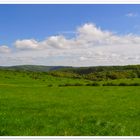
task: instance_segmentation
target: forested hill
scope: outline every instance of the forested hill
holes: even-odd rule
[[[0,69],[3,70],[16,70],[27,71],[42,72],[48,72],[49,71],[56,70],[64,68],[64,66],[50,66],[36,65],[19,65],[15,66],[0,66]]]
[[[50,71],[49,73],[54,76],[64,77],[81,78],[92,80],[100,80],[117,79],[140,78],[140,65],[128,65],[126,66],[102,66],[92,67],[88,67],[68,68],[59,69],[54,71]]]
[[[140,65],[128,65],[124,66],[100,66],[86,67],[67,67],[69,68],[65,67],[63,69],[59,69],[62,71],[69,72],[73,72],[79,74],[89,74],[95,72],[100,72],[115,71],[120,71],[135,70],[133,71],[138,70],[139,72],[140,68]]]
[[[0,66],[0,69],[7,70],[17,70],[32,71],[38,71],[42,72],[55,71],[72,72],[79,74],[87,74],[95,72],[110,71],[118,71],[133,70],[140,70],[140,65],[134,65],[118,66],[101,66],[79,67],[63,66],[53,66],[37,65],[18,65],[16,66]]]
[[[24,71],[41,72],[46,72],[51,75],[59,77],[79,78],[82,78],[92,80],[99,80],[116,79],[133,78],[140,78],[140,65],[136,65],[118,66],[103,66],[85,67],[75,67],[57,66],[49,66],[31,65],[23,65],[19,66],[3,67],[0,67],[1,70],[9,70]]]

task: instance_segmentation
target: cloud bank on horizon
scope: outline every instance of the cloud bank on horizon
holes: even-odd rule
[[[26,39],[20,40],[18,39],[10,45],[14,45],[11,47],[7,46],[4,44],[0,45],[0,65],[18,65],[25,64],[48,65],[52,65],[75,66],[86,66],[109,65],[119,65],[136,64],[140,64],[140,35],[131,34],[119,35],[108,30],[103,30],[99,27],[98,27],[93,23],[85,23],[85,24],[77,28],[73,37],[69,38],[63,35],[59,35],[51,36],[43,40],[39,41],[36,39]],[[130,13],[126,16],[135,16]]]

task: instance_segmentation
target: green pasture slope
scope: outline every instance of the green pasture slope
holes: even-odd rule
[[[1,70],[0,73],[0,135],[3,136],[140,136],[140,86],[58,86],[67,83],[80,83],[85,85],[91,82],[87,80],[81,79],[74,79],[58,77],[54,77],[50,75],[44,73],[24,72],[18,72]],[[133,81],[140,82],[140,79],[133,79]],[[128,82],[132,80],[124,80]],[[119,80],[122,82],[123,80]]]

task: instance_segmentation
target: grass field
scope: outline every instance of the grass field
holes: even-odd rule
[[[43,79],[42,78],[36,79],[32,78],[32,75],[24,73],[2,72],[0,74],[1,78],[0,79],[0,136],[7,136],[107,136],[111,135],[122,136],[136,136],[140,135],[140,86],[77,86],[59,87],[58,85],[68,82],[71,83],[76,82],[84,83],[88,83],[91,81],[84,80],[64,78],[53,77],[49,75],[45,75]],[[52,86],[48,85],[52,84]],[[138,79],[135,80],[139,81]]]

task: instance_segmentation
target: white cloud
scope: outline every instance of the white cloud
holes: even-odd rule
[[[36,40],[32,39],[25,39],[23,40],[17,40],[14,44],[17,49],[25,50],[28,49],[39,49],[40,47],[39,45],[38,47],[38,42]]]
[[[6,62],[4,64],[10,65],[25,64],[33,64],[56,65],[69,65],[76,66],[109,65],[115,65],[136,64],[140,63],[140,36],[138,35],[130,34],[122,35],[118,35],[108,30],[104,30],[91,23],[87,23],[82,26],[78,28],[77,28],[75,36],[74,37],[69,39],[64,36],[60,35],[56,36],[51,36],[44,40],[38,41],[34,39],[28,39],[18,40],[14,43],[16,51],[13,50],[10,54],[4,54],[6,55],[0,58],[0,59]],[[5,46],[5,50],[7,48],[9,51],[9,48]],[[4,63],[0,62],[0,66]]]
[[[51,36],[48,38],[42,41],[40,41],[40,42],[33,39],[27,39],[21,40],[17,40],[14,44],[17,49],[24,50],[30,50],[28,49],[32,50],[45,49],[50,48],[65,49],[71,47],[73,45],[73,41],[71,40],[67,40],[64,36],[58,35],[60,36]]]
[[[78,31],[78,35],[77,40],[80,41],[84,40],[86,42],[84,43],[92,42],[94,44],[100,44],[104,43],[104,40],[108,39],[112,34],[112,33],[107,31],[103,31],[99,28],[98,28],[93,24],[86,24],[81,27],[79,27],[77,33]]]
[[[8,47],[9,46],[4,45],[0,46],[0,53],[9,53],[10,52],[10,48]]]
[[[113,33],[110,31],[106,31],[102,30],[94,25],[95,24],[88,23],[90,24],[85,24],[77,29],[75,37],[74,37],[70,39],[65,39],[67,38],[61,35],[55,36],[51,36],[46,39],[39,42],[33,39],[17,40],[15,43],[15,48],[25,50],[32,49],[36,50],[41,49],[55,48],[58,49],[66,49],[76,47],[74,48],[90,47],[94,47],[106,45],[114,45],[119,44],[117,45],[124,44],[139,44],[140,42],[140,36],[132,35],[134,34],[129,34],[122,36],[117,35]]]
[[[46,46],[57,48],[64,49],[72,47],[72,45],[74,45],[72,40],[69,40],[65,38],[66,37],[59,35],[61,36],[53,36],[49,37],[46,41]]]
[[[88,58],[82,56],[78,59],[80,59],[80,61],[84,61],[88,59]]]
[[[131,13],[127,13],[126,16],[129,17],[137,17],[139,15],[137,13],[129,12]]]
[[[87,44],[92,47],[96,46],[105,45],[114,45],[119,44],[117,45],[124,44],[139,44],[140,42],[140,36],[132,35],[134,34],[129,34],[122,36],[117,35],[110,31],[106,31],[102,30],[99,28],[98,28],[93,24],[86,24],[84,25],[78,29],[77,43],[78,42],[80,43],[78,44],[87,45]]]

